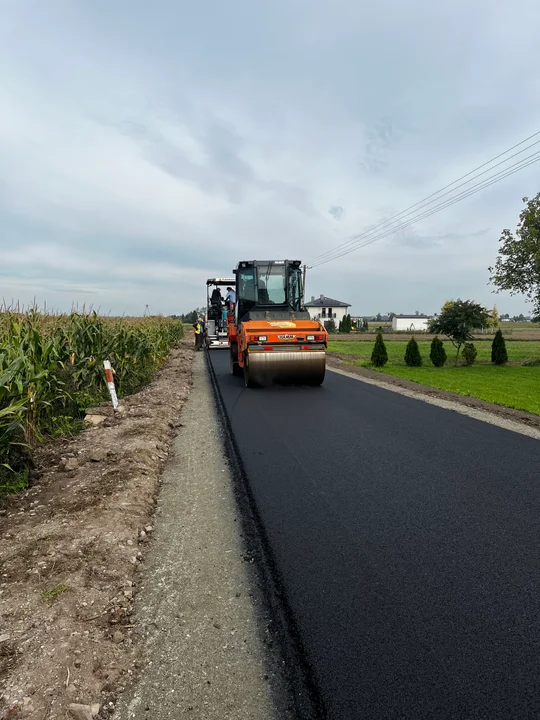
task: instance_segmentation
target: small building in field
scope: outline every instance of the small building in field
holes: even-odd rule
[[[350,306],[348,303],[333,299],[322,294],[317,298],[312,295],[311,301],[305,303],[305,307],[309,312],[311,319],[318,320],[323,323],[329,320],[334,320],[337,327],[347,313]]]
[[[395,315],[392,319],[392,330],[396,332],[402,331],[405,332],[427,332],[428,328],[428,322],[430,317],[426,315]]]

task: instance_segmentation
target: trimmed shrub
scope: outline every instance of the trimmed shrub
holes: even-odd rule
[[[431,342],[430,359],[432,363],[435,367],[441,367],[446,363],[447,357],[443,342],[442,342],[438,336],[435,336]]]
[[[388,361],[388,356],[385,344],[381,333],[378,333],[371,357],[371,363],[377,367],[381,367],[385,365]]]
[[[410,367],[420,367],[422,364],[422,358],[420,353],[418,343],[413,336],[409,341],[407,345],[405,355],[404,357],[406,365]]]
[[[462,353],[463,359],[466,365],[470,366],[474,363],[477,356],[477,351],[473,343],[465,343],[463,349]]]
[[[326,330],[329,334],[332,334],[336,332],[336,325],[334,319],[330,319],[324,322],[324,326]]]
[[[499,365],[505,364],[508,360],[508,356],[506,348],[505,340],[500,329],[496,333],[494,339],[492,343],[491,356],[491,360],[494,364]]]

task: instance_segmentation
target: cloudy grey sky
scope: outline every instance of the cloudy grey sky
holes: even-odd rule
[[[202,303],[206,277],[228,274],[239,259],[296,257],[307,261],[419,200],[540,129],[540,47],[537,41],[540,13],[538,0],[494,3],[490,0],[383,1],[335,0],[203,1],[163,0],[0,0],[0,297],[68,309],[74,301],[119,313],[182,312]],[[473,298],[513,313],[527,309],[523,299],[491,295],[487,268],[495,258],[501,228],[515,227],[524,196],[540,191],[540,163],[393,236],[309,272],[308,295],[323,293],[351,303],[355,313],[434,311],[449,297]]]

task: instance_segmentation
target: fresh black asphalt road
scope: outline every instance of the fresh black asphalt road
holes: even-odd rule
[[[322,388],[284,387],[249,390],[229,372],[227,350],[210,352],[224,404],[258,509],[328,718],[339,719],[522,720],[540,717],[540,441],[396,393],[328,372]]]

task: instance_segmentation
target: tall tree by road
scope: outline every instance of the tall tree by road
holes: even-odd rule
[[[428,322],[429,333],[446,335],[457,349],[456,358],[456,366],[462,345],[473,338],[472,331],[486,326],[489,316],[487,309],[480,305],[469,300],[465,301],[459,299],[455,301],[447,301],[442,308],[438,317]]]
[[[488,269],[492,273],[490,280],[500,290],[508,290],[512,294],[525,294],[533,304],[533,315],[535,321],[540,321],[540,192],[532,199],[522,198],[526,206],[521,213],[515,235],[508,229],[503,230],[500,240],[500,245],[495,266]]]

